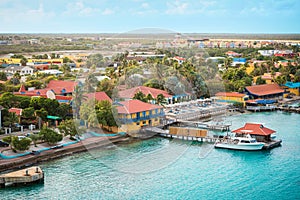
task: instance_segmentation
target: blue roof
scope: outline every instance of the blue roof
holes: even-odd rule
[[[233,58],[233,62],[246,62],[246,58]]]
[[[271,104],[276,103],[276,100],[266,99],[262,99],[264,100],[256,100],[256,103],[261,104]]]
[[[294,82],[288,82],[284,85],[287,86],[289,88],[300,88],[300,82],[292,83]]]

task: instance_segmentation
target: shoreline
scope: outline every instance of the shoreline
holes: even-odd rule
[[[104,147],[108,145],[125,141],[129,140],[127,136],[113,136],[109,137],[94,137],[86,139],[74,144],[64,147],[60,149],[53,149],[42,152],[38,155],[28,155],[16,158],[10,159],[4,159],[0,160],[0,173],[16,169],[20,169],[26,167],[39,163],[44,162],[55,159],[60,158],[77,153],[84,152],[92,149]]]

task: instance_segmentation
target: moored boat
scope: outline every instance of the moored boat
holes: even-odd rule
[[[222,148],[238,150],[245,150],[247,151],[260,150],[263,148],[264,144],[263,142],[257,142],[255,138],[251,137],[247,130],[240,134],[235,134],[232,136],[227,136],[224,138],[216,141],[215,145],[213,146],[216,148]]]

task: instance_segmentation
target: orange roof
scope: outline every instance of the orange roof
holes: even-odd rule
[[[260,85],[250,86],[246,87],[246,90],[250,93],[254,95],[261,96],[273,94],[283,93],[284,92],[283,88],[282,90],[278,84],[262,84],[264,85]]]
[[[93,93],[89,93],[84,95],[89,99],[91,99],[96,98],[94,99],[98,101],[102,101],[106,100],[112,103],[112,101],[108,95],[104,92],[97,92]]]
[[[273,130],[265,127],[261,124],[249,123],[247,123],[244,125],[245,126],[238,129],[232,131],[232,132],[237,133],[243,133],[243,131],[249,131],[249,134],[252,135],[258,135],[267,136],[272,134],[276,132],[276,131]]]
[[[118,103],[124,105],[122,106],[117,106],[118,113],[127,114],[136,113],[144,111],[154,110],[155,109],[160,109],[164,107],[156,105],[155,105],[148,103],[143,102],[139,100],[129,100],[127,101],[123,101]]]
[[[174,59],[179,60],[180,60],[184,61],[185,59],[185,58],[177,56],[175,56]]]
[[[153,88],[143,86],[140,86],[136,87],[121,91],[119,91],[119,96],[122,98],[133,98],[136,93],[141,92],[145,95],[151,94],[153,98],[157,98],[158,95],[161,94],[165,97],[170,97],[173,95],[168,94],[166,91]]]
[[[214,95],[216,96],[221,96],[236,97],[243,97],[247,95],[245,94],[243,94],[235,92],[219,92]]]
[[[14,113],[18,116],[21,116],[22,114],[22,110],[24,109],[16,108],[11,108],[10,107],[9,112]]]

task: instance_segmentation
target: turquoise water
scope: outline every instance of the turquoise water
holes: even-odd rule
[[[254,152],[238,151],[212,148],[212,144],[157,138],[133,143],[114,146],[82,153],[41,164],[46,176],[44,185],[32,185],[28,187],[10,188],[0,189],[1,199],[257,199],[300,199],[300,115],[277,112],[248,114],[229,117],[226,119],[233,122],[232,128],[238,128],[246,122],[262,122],[265,126],[277,130],[277,137],[283,140],[282,146],[271,150]]]

